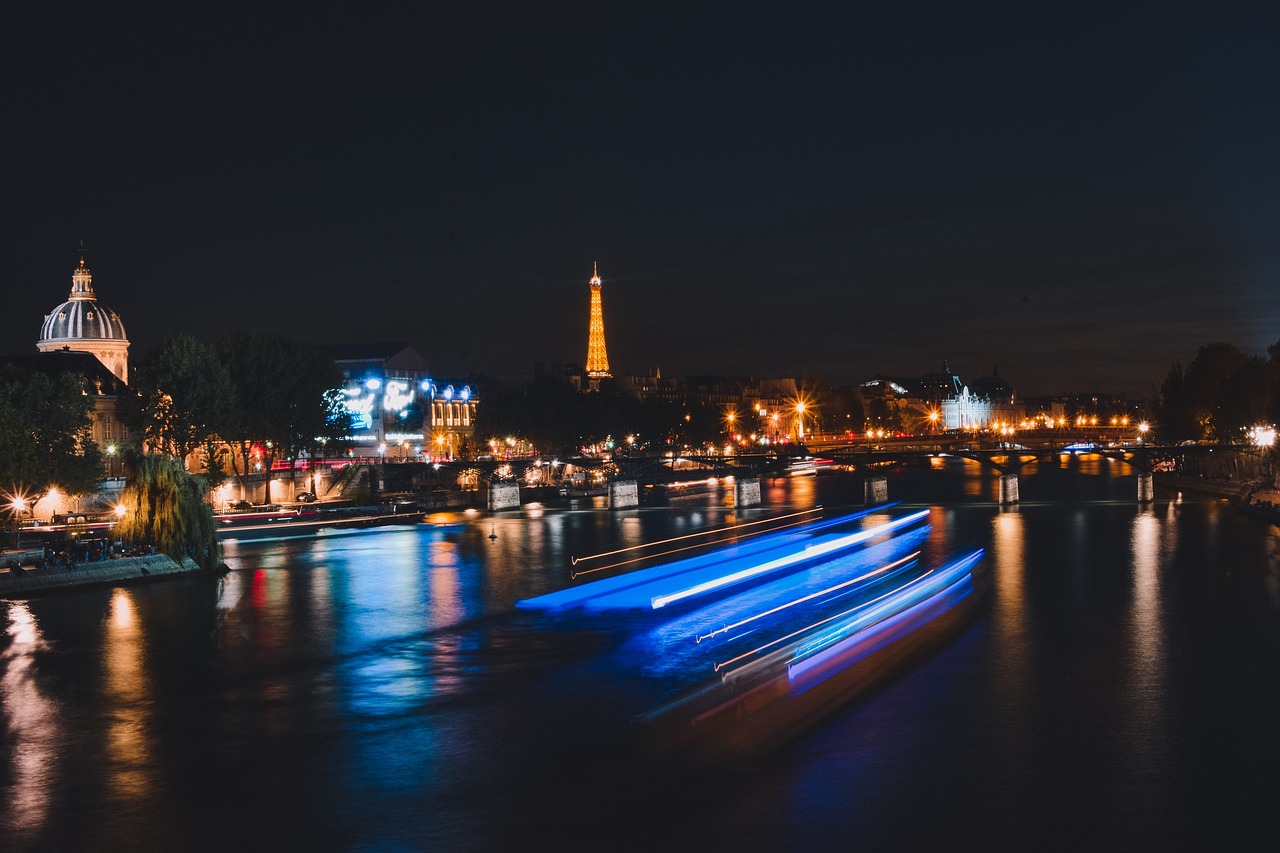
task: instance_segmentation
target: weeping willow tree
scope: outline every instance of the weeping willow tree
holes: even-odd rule
[[[212,510],[206,502],[207,489],[203,480],[188,473],[180,460],[167,455],[145,454],[136,459],[131,478],[120,499],[125,512],[115,530],[128,545],[152,546],[179,561],[189,556],[205,569],[212,571],[218,566],[220,553]]]

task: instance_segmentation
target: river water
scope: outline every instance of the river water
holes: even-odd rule
[[[618,633],[600,625],[546,624],[513,610],[514,601],[564,587],[577,557],[797,509],[860,501],[862,480],[845,474],[764,482],[765,507],[734,514],[715,490],[632,511],[541,509],[467,519],[456,528],[394,527],[307,540],[227,544],[231,575],[0,602],[0,696],[5,750],[0,759],[0,850],[224,850],[247,849],[464,850],[1072,848],[1191,849],[1249,846],[1275,834],[1280,792],[1280,528],[1238,514],[1220,501],[1159,491],[1154,506],[1138,508],[1133,473],[1120,463],[1074,458],[1024,474],[1018,509],[996,507],[997,479],[957,461],[892,476],[891,497],[929,509],[935,549],[971,543],[986,547],[990,591],[972,618],[943,647],[768,754],[700,764],[654,760],[635,746],[632,717],[668,697],[663,681],[620,665]]]

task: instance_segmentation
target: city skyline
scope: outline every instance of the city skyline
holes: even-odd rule
[[[1100,390],[1142,397],[1174,361],[1189,362],[1201,345],[1220,339],[1259,355],[1279,337],[1277,172],[1269,156],[1280,73],[1267,58],[1267,6],[1235,12],[1077,10],[1064,14],[900,10],[777,19],[749,6],[716,12],[475,17],[465,10],[347,20],[323,9],[305,19],[263,10],[248,28],[228,14],[147,20],[89,6],[71,18],[41,8],[21,11],[1,61],[20,86],[12,114],[14,165],[0,250],[11,352],[30,352],[42,317],[63,298],[81,239],[101,297],[124,317],[139,356],[171,333],[212,339],[227,328],[272,329],[319,344],[406,339],[442,374],[528,374],[536,362],[584,362],[591,262],[601,265],[613,373],[819,375],[837,384],[938,370],[945,358],[966,378],[999,369],[1023,394]]]

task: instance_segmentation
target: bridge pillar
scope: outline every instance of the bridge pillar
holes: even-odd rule
[[[736,479],[734,489],[734,507],[742,507],[758,506],[762,503],[760,481],[751,477],[750,479]]]
[[[1000,478],[999,504],[1003,505],[1010,505],[1019,503],[1019,483],[1017,474],[1003,474]]]
[[[872,478],[867,478],[864,482],[864,505],[869,506],[878,505],[888,502],[888,492],[887,479],[883,477],[876,477]]]
[[[489,485],[487,507],[491,511],[496,511],[519,508],[520,504],[519,484],[515,482],[494,482]]]
[[[1152,473],[1140,473],[1138,477],[1137,496],[1138,502],[1143,504],[1150,503],[1154,500],[1153,477]]]
[[[639,506],[639,491],[637,482],[633,480],[620,480],[609,483],[609,508],[614,509],[625,509]]]

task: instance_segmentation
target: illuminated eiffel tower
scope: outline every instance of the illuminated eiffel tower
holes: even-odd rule
[[[605,342],[602,302],[602,282],[598,274],[598,267],[593,263],[593,276],[590,280],[591,295],[588,350],[586,364],[586,370],[592,391],[599,387],[599,380],[611,377]]]

